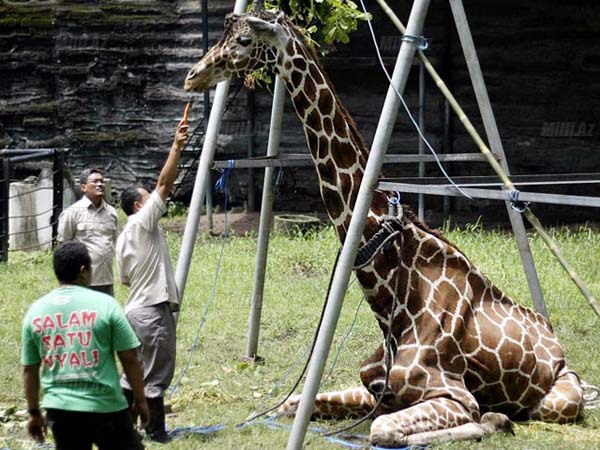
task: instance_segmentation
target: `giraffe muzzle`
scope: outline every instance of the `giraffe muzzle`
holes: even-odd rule
[[[194,67],[191,69],[186,77],[184,84],[184,90],[188,92],[192,91],[201,92],[205,90],[210,87],[208,78],[206,74]]]

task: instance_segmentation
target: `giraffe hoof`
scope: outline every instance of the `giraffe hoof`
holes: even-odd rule
[[[489,412],[482,415],[480,421],[480,425],[486,434],[500,432],[511,433],[509,434],[515,435],[514,430],[513,423],[506,415],[499,413]]]
[[[397,428],[393,421],[389,419],[384,415],[375,419],[372,425],[369,439],[372,445],[380,447],[384,447],[392,448],[402,446],[406,443],[406,436],[401,432]]]
[[[278,413],[283,414],[290,415],[294,415],[298,407],[300,401],[301,395],[299,394],[292,394],[285,402],[285,403],[278,408]]]

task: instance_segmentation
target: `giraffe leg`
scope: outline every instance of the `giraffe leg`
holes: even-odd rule
[[[579,379],[575,373],[565,367],[557,377],[554,384],[550,390],[530,411],[529,415],[531,419],[562,424],[575,422],[579,417],[583,408],[583,391],[581,387]]]
[[[398,442],[391,445],[393,446],[404,445],[411,446],[416,445],[420,446],[430,444],[434,442],[468,440],[481,439],[484,435],[499,432],[506,432],[514,435],[513,424],[507,416],[503,414],[490,412],[483,415],[479,424],[474,422],[470,422],[457,426],[449,428],[431,431],[420,432],[402,437],[398,437]]]
[[[381,415],[375,419],[371,427],[370,439],[373,445],[385,447],[396,447],[415,444],[424,444],[435,440],[476,439],[486,434],[486,429],[475,421],[472,413],[459,402],[448,398],[434,398],[393,413]]]
[[[375,405],[376,401],[372,395],[363,387],[358,387],[345,390],[317,394],[312,417],[329,418],[336,418],[361,417],[368,413]],[[300,401],[301,395],[293,395],[279,408],[279,412],[290,415],[294,414]]]

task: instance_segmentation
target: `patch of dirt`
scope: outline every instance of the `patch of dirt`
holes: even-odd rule
[[[229,232],[238,236],[242,236],[248,233],[258,234],[260,216],[260,212],[252,212],[238,211],[228,211],[226,215],[221,212],[212,214],[212,230],[209,232],[214,235],[221,235],[225,229],[225,220],[227,220],[227,228]],[[183,234],[185,228],[186,220],[185,216],[176,218],[163,219],[162,227],[166,230]],[[206,215],[201,215],[199,233],[206,233],[209,229],[208,219]],[[328,220],[325,214],[312,213],[310,216],[319,218],[321,225],[326,224]],[[279,211],[274,213],[274,216],[286,214]]]
[[[249,233],[257,233],[258,229],[260,213],[256,212],[228,212],[226,214],[222,213],[213,213],[212,220],[212,227],[211,234],[220,235],[225,229],[225,220],[227,220],[227,228],[229,232],[240,236]],[[164,230],[172,231],[183,234],[185,227],[185,218],[178,220],[169,219],[163,225]],[[199,233],[207,232],[209,229],[208,219],[206,215],[201,215]]]

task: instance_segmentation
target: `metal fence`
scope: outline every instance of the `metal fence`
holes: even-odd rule
[[[52,245],[56,238],[58,229],[58,218],[63,208],[63,181],[65,172],[64,159],[67,149],[5,149],[0,151],[0,262],[7,262],[9,251],[18,250],[32,250],[46,248]],[[35,210],[24,214],[19,211],[11,211],[11,202],[14,206],[16,200],[25,203],[28,199],[37,198],[37,192],[51,190],[51,204],[44,204],[44,198],[41,205],[35,204]],[[40,176],[35,177],[35,181],[30,183],[16,182],[15,173],[20,170],[36,171],[40,170]],[[32,245],[10,248],[11,237],[15,242],[17,237],[35,233],[36,237]],[[43,242],[39,242],[40,231],[51,229],[50,238]],[[47,167],[51,170],[41,170],[42,167]]]

